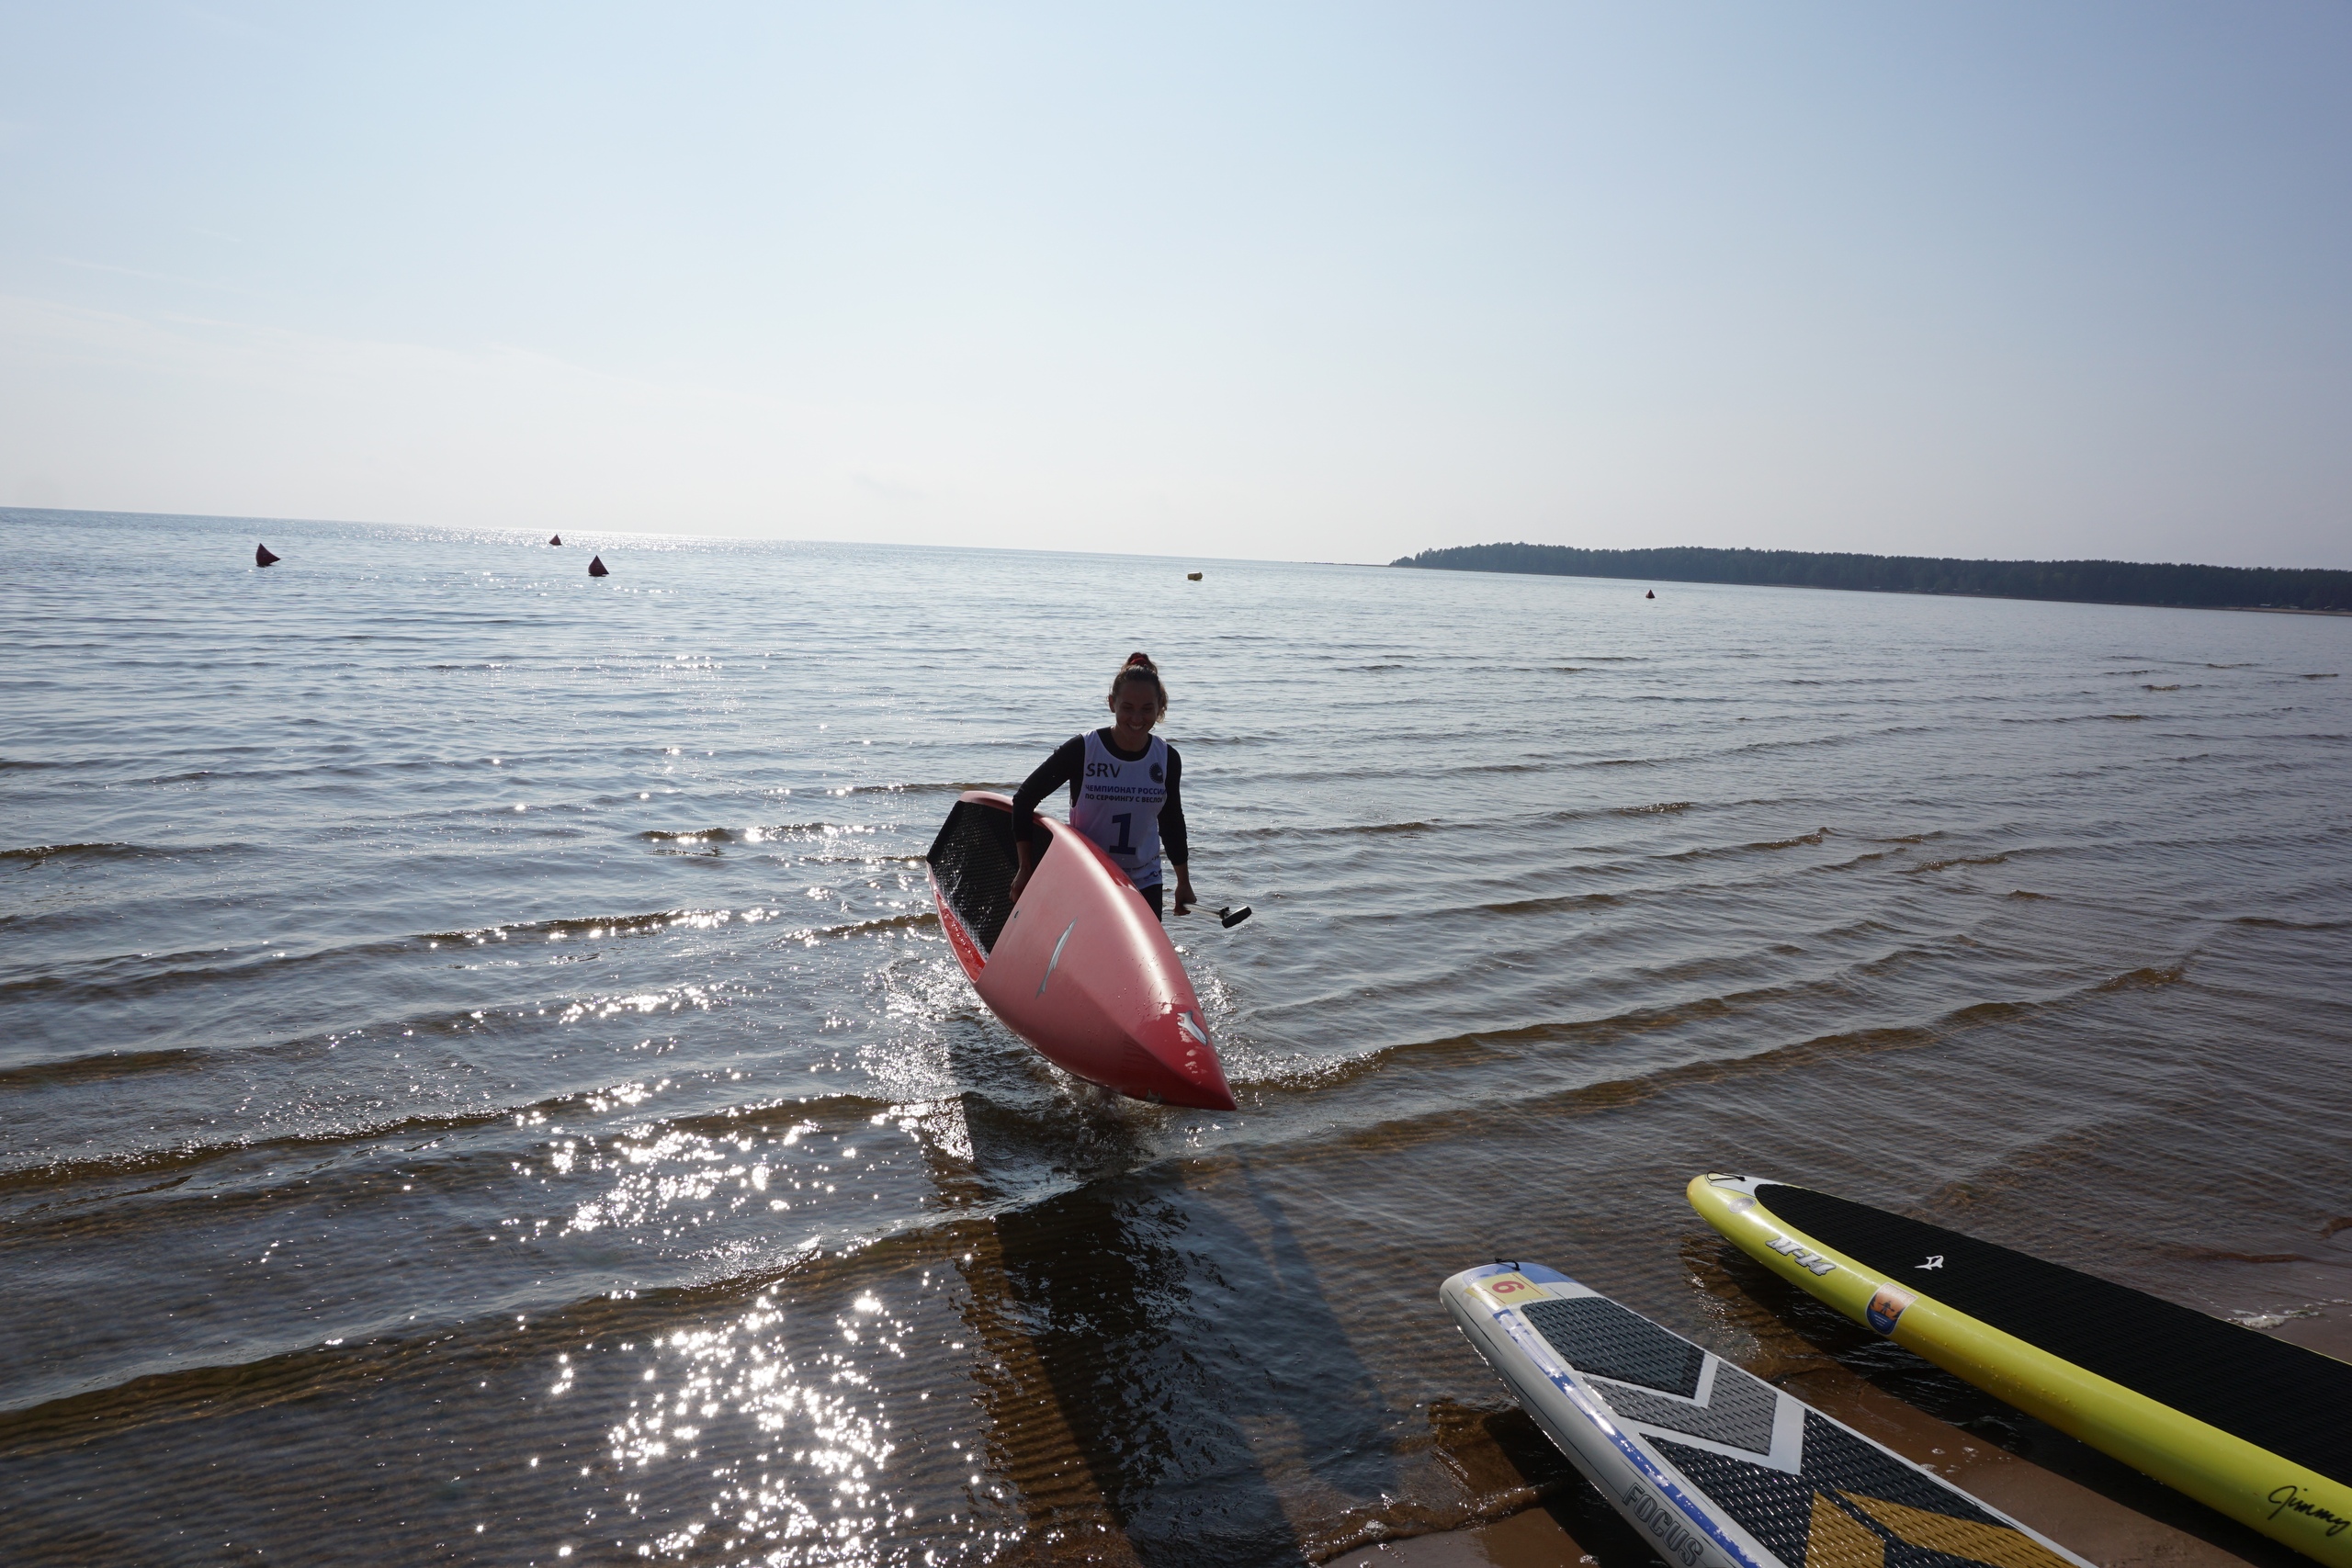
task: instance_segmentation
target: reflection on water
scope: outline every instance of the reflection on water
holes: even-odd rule
[[[1613,1568],[1644,1561],[1510,1404],[1433,1300],[1440,1278],[1493,1256],[1541,1258],[1758,1365],[1801,1352],[1679,1200],[1693,1170],[1742,1168],[1903,1205],[2229,1315],[2308,1325],[2352,1302],[2352,1227],[2342,1224],[2352,837],[2340,799],[2352,715],[2343,621],[1689,587],[1648,602],[1611,582],[1241,566],[1162,602],[1148,560],[654,541],[596,585],[502,537],[311,526],[265,578],[236,524],[0,517],[15,656],[0,685],[0,1484],[14,1562],[1295,1562],[1543,1504]],[[1091,715],[1106,663],[1145,645],[1170,672],[1203,893],[1259,910],[1246,927],[1174,926],[1244,1106],[1219,1117],[1111,1100],[1058,1075],[981,1010],[939,938],[918,860],[958,789],[1010,782]]]

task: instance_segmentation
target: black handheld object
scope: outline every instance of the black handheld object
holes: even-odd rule
[[[1224,927],[1230,930],[1250,918],[1253,912],[1250,907],[1245,905],[1238,908],[1222,908],[1216,911]]]

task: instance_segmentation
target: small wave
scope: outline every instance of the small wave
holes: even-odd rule
[[[349,1124],[245,1137],[217,1138],[97,1156],[58,1157],[0,1170],[0,1193],[58,1189],[187,1172],[220,1159],[292,1158],[328,1154],[356,1145],[387,1144],[420,1150],[458,1134],[506,1126],[536,1142],[559,1130],[585,1136],[642,1140],[666,1131],[714,1137],[781,1130],[797,1121],[817,1121],[826,1128],[866,1123],[895,1110],[895,1102],[853,1091],[731,1107],[717,1111],[664,1116],[630,1113],[639,1097],[635,1086],[623,1084],[552,1095],[529,1102],[356,1120]],[[223,1057],[232,1052],[187,1052],[191,1057]]]
[[[224,1365],[150,1373],[114,1386],[83,1392],[0,1414],[0,1453],[13,1459],[29,1458],[87,1441],[92,1431],[157,1426],[269,1405],[316,1394],[344,1378],[382,1376],[395,1359],[375,1346],[360,1346],[348,1350],[316,1348]],[[431,1339],[416,1346],[416,1358],[431,1354]]]
[[[1959,856],[1922,863],[1904,868],[1903,874],[1917,874],[1958,867],[2005,863],[2009,856],[2005,852],[1984,856]]]
[[[159,1050],[119,1052],[58,1059],[0,1069],[0,1089],[44,1088],[74,1083],[98,1082],[153,1073],[199,1069],[217,1055],[211,1051],[193,1048],[173,1048]]]
[[[2352,1229],[2352,1216],[2337,1216],[2330,1219],[2323,1226],[2320,1233],[2323,1239],[2329,1238],[2347,1229]]]
[[[2014,889],[2005,897],[2016,900],[2039,901],[2048,901],[2050,896],[2021,889]]]
[[[1623,900],[1619,896],[1604,893],[1583,894],[1484,903],[1475,906],[1476,912],[1505,916],[1516,916],[1558,912],[1578,908],[1609,907],[1622,904]]]
[[[16,1004],[44,998],[51,1006],[117,1002],[164,994],[177,988],[230,981],[242,982],[266,972],[296,966],[305,967],[401,952],[412,946],[409,938],[334,945],[308,951],[288,951],[268,943],[254,943],[243,955],[225,950],[172,955],[159,962],[154,954],[114,953],[0,984],[0,996]],[[181,962],[191,957],[205,961],[192,964]]]
[[[1925,725],[1893,725],[1868,730],[1859,730],[1806,738],[1751,742],[1727,749],[1722,755],[1736,755],[1746,752],[1792,750],[1815,748],[1831,748],[1860,743],[1888,736],[1928,732],[1936,727]]]
[[[119,858],[135,858],[158,852],[130,843],[107,841],[40,845],[0,850],[0,862],[13,861],[38,863],[52,859],[99,860]]]
[[[928,929],[938,925],[936,911],[917,912],[873,919],[832,926],[814,928],[787,933],[786,940],[842,938],[894,930]]]
[[[1754,841],[1738,845],[1701,847],[1661,857],[1668,861],[1690,861],[1712,859],[1724,856],[1820,845],[1832,833],[1830,829],[1824,827],[1812,832],[1783,840]]]
[[[187,1142],[175,1145],[84,1157],[60,1157],[0,1171],[0,1192],[80,1185],[88,1182],[147,1177],[198,1167],[223,1157],[244,1157],[256,1154],[288,1156],[379,1140],[443,1136],[464,1130],[514,1121],[519,1111],[506,1108],[484,1108],[436,1115],[419,1114],[311,1132],[248,1138]],[[553,1102],[571,1108],[570,1099]]]
[[[829,789],[824,794],[840,796],[889,794],[933,795],[983,790],[1008,791],[1008,786],[1001,781],[937,783],[928,782],[858,784]]]
[[[2185,961],[2167,968],[2142,967],[2114,977],[2094,987],[2095,993],[2114,993],[2178,984],[2185,979]]]
[[[877,826],[864,824],[836,824],[820,820],[762,826],[756,825],[732,829],[720,827],[678,830],[649,829],[635,835],[641,840],[656,843],[689,844],[760,843],[798,834],[819,834],[828,837],[873,834],[880,830]]]
[[[1637,817],[1676,814],[1693,809],[1695,803],[1689,801],[1677,801],[1626,807],[1615,808],[1614,815],[1629,817]]]
[[[2165,693],[2181,691],[2182,686],[2177,683],[2162,685],[2143,683],[2142,689],[2153,693]]]
[[[2167,1256],[2187,1260],[2269,1264],[2312,1261],[2307,1255],[2290,1252],[2257,1253],[2209,1247],[2188,1244],[2173,1244],[2160,1249]]]
[[[2255,929],[2307,931],[2329,931],[2352,929],[2352,920],[2331,920],[2301,921],[2258,916],[2233,917],[2230,923]]]
[[[1812,869],[1818,872],[1834,873],[1871,864],[1905,852],[1898,849],[1865,852],[1843,861],[1817,865]]]
[[[424,933],[415,939],[421,942],[477,944],[521,934],[537,934],[551,942],[577,937],[595,938],[645,935],[674,928],[710,929],[735,921],[754,922],[775,918],[775,911],[753,908],[743,910],[682,908],[624,916],[573,918],[514,922],[465,931]]]
[[[2339,672],[2325,672],[2324,673],[2305,673],[2300,677],[2304,680],[2312,681],[2340,678]]]
[[[1317,828],[1273,827],[1238,829],[1226,836],[1237,839],[1257,839],[1288,837],[1327,837],[1409,835],[1437,830],[1442,824],[1428,821],[1372,824],[1352,824]]]
[[[779,1100],[709,1111],[657,1116],[614,1130],[614,1135],[639,1144],[672,1135],[722,1140],[784,1133],[797,1125],[819,1131],[851,1131],[909,1111],[900,1102],[850,1091],[807,1100]]]

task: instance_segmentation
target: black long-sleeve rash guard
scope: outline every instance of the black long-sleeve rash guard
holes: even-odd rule
[[[1045,796],[1067,784],[1074,810],[1085,765],[1085,736],[1080,734],[1061,744],[1023,784],[1013,795],[1013,827],[1017,842],[1035,842],[1035,811]],[[1158,816],[1161,840],[1170,863],[1181,872],[1189,865],[1188,840],[1180,792],[1181,758],[1172,744],[1166,747],[1166,796]],[[1123,761],[1140,761],[1149,749],[1131,753],[1116,745],[1107,727],[1098,732],[1107,751]]]

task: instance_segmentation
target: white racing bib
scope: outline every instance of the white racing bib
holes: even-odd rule
[[[1085,762],[1069,824],[1109,854],[1138,889],[1147,891],[1162,882],[1159,815],[1166,798],[1167,747],[1156,735],[1143,758],[1128,762],[1112,753],[1097,729],[1085,734]]]

